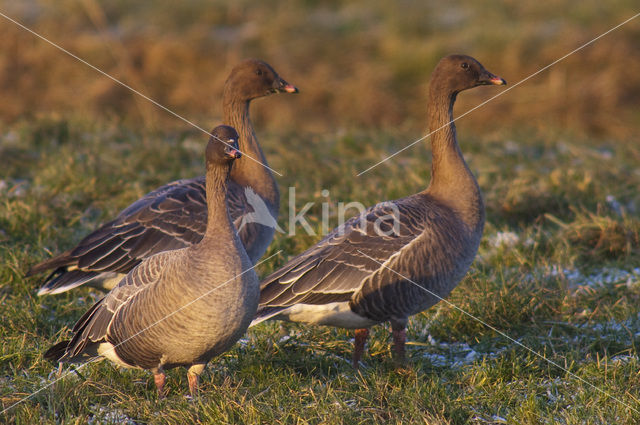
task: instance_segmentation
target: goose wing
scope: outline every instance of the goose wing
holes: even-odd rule
[[[203,237],[206,227],[207,212],[205,182],[204,176],[195,178],[174,181],[147,194],[124,210],[112,221],[105,224],[87,236],[74,248],[35,266],[28,272],[27,276],[54,269],[41,288],[39,294],[63,292],[98,277],[102,273],[127,273],[143,259],[159,252],[182,248],[199,242]],[[235,222],[239,222],[248,209],[242,186],[234,182],[230,182],[228,201],[230,215]]]
[[[71,253],[77,260],[78,269],[94,271],[110,271],[124,273],[129,271],[143,259],[158,252],[176,249],[191,245],[201,240],[205,231],[207,213],[205,183],[204,177],[175,181],[149,193],[121,212],[116,219],[106,224],[83,239]]]
[[[261,284],[260,306],[254,324],[275,314],[280,310],[297,303],[320,304],[349,300],[360,288],[364,279],[380,268],[380,263],[383,263],[424,231],[426,209],[416,207],[418,203],[415,196],[395,201],[383,202],[370,208],[358,216],[352,218],[336,229],[314,246],[292,259],[280,269],[268,276]]]
[[[175,253],[161,253],[147,259],[134,269],[121,280],[119,284],[102,299],[92,306],[78,321],[73,328],[74,336],[68,344],[64,358],[73,358],[81,354],[87,346],[94,343],[107,341],[110,329],[116,323],[118,311],[129,305],[140,303],[144,293],[161,279],[162,271],[166,266],[166,264]]]

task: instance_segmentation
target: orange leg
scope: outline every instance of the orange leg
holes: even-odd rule
[[[362,329],[356,329],[355,333],[355,337],[353,359],[353,366],[356,370],[358,369],[360,360],[364,351],[365,345],[369,335],[369,329],[364,328]]]
[[[158,373],[154,373],[154,381],[157,388],[158,394],[158,398],[160,399],[164,397],[165,395],[164,390],[164,386],[166,382],[166,375],[162,372],[156,372]]]
[[[189,390],[191,395],[194,400],[198,393],[198,383],[199,379],[197,374],[188,372],[187,375],[189,387]]]

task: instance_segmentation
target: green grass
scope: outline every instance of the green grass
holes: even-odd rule
[[[91,364],[69,375],[3,414],[1,422],[20,424],[45,423],[344,423],[348,424],[391,423],[523,423],[636,423],[640,416],[604,393],[636,408],[639,404],[640,382],[637,345],[640,341],[639,197],[638,151],[632,140],[602,140],[573,137],[547,130],[545,134],[502,131],[475,137],[463,121],[457,125],[461,146],[485,193],[488,221],[479,254],[468,275],[448,298],[453,304],[571,372],[558,368],[444,302],[410,320],[408,366],[396,370],[389,351],[390,330],[383,326],[374,328],[363,368],[358,373],[349,365],[353,337],[348,331],[290,325],[286,339],[277,323],[265,323],[249,331],[247,337],[226,354],[212,361],[203,377],[201,397],[196,402],[186,399],[187,386],[184,369],[169,372],[169,398],[157,402],[150,373],[118,369],[106,362]],[[58,296],[38,298],[35,294],[42,277],[25,279],[22,274],[32,264],[72,246],[78,239],[147,191],[170,180],[202,174],[205,137],[193,131],[150,133],[110,121],[90,122],[83,118],[49,118],[18,122],[0,134],[0,230],[0,400],[5,408],[54,381],[56,367],[41,358],[44,350],[69,333],[70,326],[100,295],[86,288]],[[427,185],[430,155],[423,144],[358,178],[356,174],[417,135],[408,131],[356,131],[319,135],[258,130],[271,166],[285,175],[278,179],[283,189],[295,184],[298,208],[312,200],[311,226],[320,230],[321,203],[357,200],[367,204],[412,193]],[[284,252],[260,268],[263,275],[315,242],[319,237],[278,235],[267,253]],[[287,197],[283,195],[281,225],[286,226]],[[322,188],[331,191],[328,198],[321,196]]]

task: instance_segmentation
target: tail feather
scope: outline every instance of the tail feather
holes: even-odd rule
[[[288,307],[262,307],[258,309],[258,310],[254,318],[248,327],[252,327],[262,322],[270,319],[277,315]]]
[[[39,296],[47,294],[57,294],[67,291],[83,284],[93,279],[101,273],[99,272],[91,272],[80,270],[75,270],[69,271],[64,268],[56,270],[47,278],[37,294]]]
[[[29,277],[52,269],[56,270],[62,268],[66,268],[66,267],[74,264],[75,260],[71,254],[72,250],[68,250],[54,257],[39,263],[30,268],[25,275],[25,277]]]
[[[66,340],[68,341],[63,341],[56,344],[51,347],[44,353],[43,357],[48,360],[52,362],[56,363],[60,362],[65,355],[67,351],[68,345],[70,341]]]

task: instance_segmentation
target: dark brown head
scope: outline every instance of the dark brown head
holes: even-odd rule
[[[481,85],[506,85],[506,81],[488,71],[475,59],[469,56],[463,55],[449,55],[440,60],[432,74],[431,87],[454,95],[461,91]]]
[[[225,83],[224,94],[226,100],[246,101],[276,93],[298,93],[298,89],[281,78],[271,66],[262,61],[254,59],[248,59],[241,62],[234,67]]]
[[[233,127],[224,125],[220,125],[212,130],[211,135],[206,150],[206,156],[207,166],[226,165],[231,166],[234,160],[240,158],[241,156],[238,143],[239,135]]]

